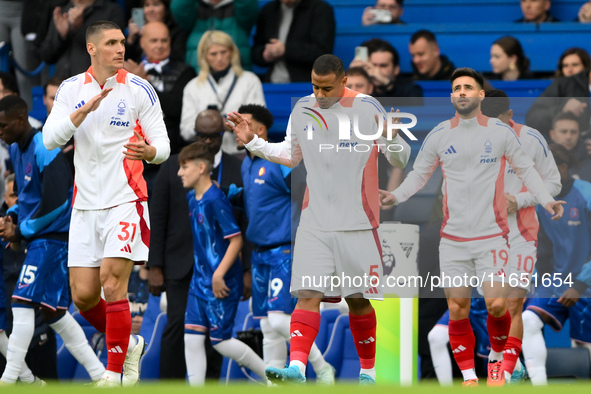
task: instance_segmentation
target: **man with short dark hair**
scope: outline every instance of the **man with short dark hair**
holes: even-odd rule
[[[409,45],[409,52],[412,58],[413,76],[415,80],[448,80],[454,71],[455,67],[453,63],[446,56],[441,54],[438,43],[435,36],[431,31],[425,30],[420,30],[412,34]]]
[[[64,79],[58,76],[52,76],[43,86],[44,93],[43,96],[43,102],[46,108],[48,116],[50,114],[54,104],[55,97],[57,93],[59,87],[64,80]]]
[[[63,83],[57,95],[54,106],[43,130],[43,140],[46,147],[53,149],[63,145],[74,135],[76,153],[74,157],[76,190],[73,203],[68,261],[73,299],[83,316],[100,332],[105,332],[108,352],[108,361],[105,373],[97,384],[100,388],[136,384],[139,378],[139,362],[144,351],[145,341],[141,336],[131,335],[131,318],[127,296],[129,277],[134,264],[143,264],[148,258],[150,232],[147,201],[147,187],[142,175],[144,161],[158,165],[169,157],[170,146],[157,94],[149,83],[123,69],[125,37],[119,26],[109,21],[99,21],[88,27],[86,34],[86,46],[92,65],[86,72],[70,78]],[[106,298],[101,298],[101,287]]]
[[[520,4],[523,17],[515,21],[516,22],[542,23],[543,22],[560,22],[560,20],[554,17],[550,12],[551,0],[520,0]]]
[[[410,80],[400,77],[399,55],[396,49],[388,42],[380,39],[374,38],[363,43],[362,46],[368,47],[368,60],[365,62],[359,59],[354,59],[349,67],[363,67],[367,72],[371,78],[375,89],[373,95],[377,97],[423,97],[423,93],[422,88]],[[409,105],[420,104],[420,102],[414,103],[406,103]]]
[[[382,151],[393,165],[405,167],[410,154],[410,147],[396,134],[388,140],[382,136],[383,131],[377,126],[376,119],[386,119],[386,113],[381,104],[371,97],[347,89],[345,72],[342,60],[333,55],[322,55],[314,63],[311,74],[313,95],[302,98],[292,110],[285,140],[279,143],[269,143],[255,134],[250,120],[237,112],[228,114],[228,124],[251,153],[267,160],[293,168],[304,158],[307,170],[307,195],[296,237],[291,283],[291,294],[299,298],[291,319],[290,330],[291,342],[289,367],[282,369],[267,367],[267,376],[271,381],[301,383],[305,381],[306,364],[320,325],[319,307],[323,297],[336,298],[344,297],[349,307],[350,326],[360,360],[360,384],[375,384],[376,314],[368,298],[380,297],[381,288],[374,282],[383,276],[377,231],[379,224],[377,165],[378,150]],[[349,139],[343,139],[340,125],[345,118],[356,119],[356,128],[372,135],[349,134],[349,120],[345,132]],[[364,283],[353,280],[336,287],[328,285],[327,281],[342,274],[350,278],[375,278]]]
[[[508,233],[507,214],[503,183],[506,160],[538,201],[557,219],[562,216],[564,202],[554,200],[545,187],[531,160],[523,150],[513,130],[497,119],[484,116],[481,112],[481,101],[484,97],[483,78],[471,68],[459,68],[454,71],[451,78],[452,91],[451,98],[457,116],[438,125],[426,137],[413,166],[413,170],[394,192],[380,191],[382,205],[392,205],[406,201],[424,186],[438,165],[442,167],[445,188],[443,203],[444,220],[441,230],[440,257],[441,275],[450,313],[449,335],[454,357],[464,377],[464,386],[479,385],[474,368],[474,334],[468,317],[473,286],[483,292],[489,315],[487,323],[492,351],[488,366],[488,385],[504,385],[502,370],[502,354],[511,327],[511,318],[506,305],[507,286],[502,286],[506,275],[503,269],[509,258],[507,240]],[[473,278],[484,278],[484,283],[474,284]]]
[[[369,95],[373,95],[374,87],[371,78],[367,72],[363,67],[350,67],[346,72],[347,78],[347,82],[346,87],[357,92]]]
[[[109,20],[121,27],[127,25],[123,12],[119,4],[104,0],[71,0],[61,2],[63,6],[54,8],[50,23],[43,40],[40,45],[39,52],[42,60],[49,64],[55,64],[55,74],[63,76],[73,75],[84,72],[89,67],[90,63],[86,55],[86,38],[85,34],[88,27],[99,20]]]

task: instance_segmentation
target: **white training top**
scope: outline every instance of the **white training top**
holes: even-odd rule
[[[46,147],[51,150],[66,144],[73,135],[75,139],[75,151],[74,160],[75,170],[74,200],[73,207],[82,210],[92,210],[109,208],[123,203],[147,200],[147,189],[143,175],[143,162],[126,159],[123,153],[125,144],[136,141],[134,130],[144,137],[147,143],[156,148],[156,157],[150,162],[157,164],[166,160],[170,153],[170,145],[157,94],[147,81],[133,74],[121,69],[101,87],[92,75],[92,66],[87,72],[77,75],[63,82],[56,95],[54,106],[43,129],[43,140]],[[104,89],[114,88],[102,101],[96,110],[89,113],[80,126],[76,129],[69,116]]]
[[[343,98],[328,109],[319,108],[313,95],[300,99],[291,113],[285,140],[279,143],[269,143],[257,136],[245,146],[254,154],[271,161],[293,167],[303,158],[307,169],[307,188],[304,199],[300,225],[307,228],[323,231],[348,231],[374,229],[379,227],[379,201],[377,167],[378,149],[385,154],[390,163],[400,168],[404,168],[410,156],[410,146],[398,135],[389,142],[382,136],[375,119],[375,114],[385,120],[386,113],[380,103],[372,97],[347,89]],[[357,116],[359,133],[368,136],[369,140],[358,137],[352,130]],[[339,138],[339,117],[345,122],[341,122],[347,138]]]
[[[507,125],[495,118],[489,118],[481,114],[471,119],[461,119],[457,114],[454,118],[440,123],[426,137],[415,161],[413,168],[399,188],[392,192],[396,199],[397,204],[407,200],[425,185],[436,167],[441,164],[445,187],[443,203],[444,218],[441,231],[442,237],[457,241],[469,241],[508,235],[507,211],[504,193],[504,175],[507,161],[542,205],[554,200],[546,189],[530,158],[523,150],[515,132]]]
[[[510,246],[523,242],[537,241],[538,230],[539,226],[535,209],[538,201],[527,189],[509,164],[506,169],[505,178],[505,192],[516,197],[518,212],[508,215],[508,220],[510,232],[509,237]],[[516,133],[524,150],[533,161],[536,169],[540,175],[549,194],[555,197],[561,190],[561,178],[553,156],[543,136],[536,130],[527,126],[510,121],[510,125]]]

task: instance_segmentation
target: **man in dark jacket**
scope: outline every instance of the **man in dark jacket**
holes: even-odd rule
[[[374,87],[373,96],[378,97],[423,97],[423,92],[421,87],[408,78],[404,78],[400,76],[399,55],[397,51],[389,42],[376,38],[363,42],[362,46],[368,47],[368,61],[365,62],[355,58],[349,67],[363,67],[367,72],[371,78]],[[405,101],[405,105],[422,105],[422,99],[413,101]]]
[[[420,30],[412,34],[409,45],[409,52],[412,58],[412,66],[414,71],[413,76],[416,80],[449,80],[455,68],[454,64],[444,55],[440,54],[440,49],[435,36],[431,31],[425,30]]]
[[[86,30],[93,23],[102,20],[107,20],[115,23],[122,28],[127,25],[124,18],[123,11],[119,5],[108,0],[70,0],[66,6],[53,9],[53,16],[45,39],[41,45],[40,52],[42,59],[49,64],[56,64],[55,74],[64,76],[78,74],[87,70],[90,65],[90,60],[86,48]]]
[[[549,85],[535,102],[527,113],[526,122],[527,125],[538,130],[547,138],[554,118],[559,112],[571,112],[576,115],[579,121],[581,131],[583,132],[589,129],[590,125],[590,103],[589,99],[590,93],[589,85],[591,72],[587,70],[569,77],[561,77],[557,78]]]
[[[265,81],[275,83],[310,82],[310,70],[316,58],[324,54],[332,53],[334,45],[336,25],[332,6],[321,0],[274,0],[263,7],[260,12],[257,24],[254,42],[251,52],[253,61],[256,65],[270,68],[265,77]]]

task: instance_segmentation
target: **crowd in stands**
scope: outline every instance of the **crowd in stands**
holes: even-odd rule
[[[178,152],[197,139],[217,146],[212,177],[221,187],[242,186],[240,167],[244,152],[238,148],[235,137],[224,124],[224,115],[248,104],[265,105],[264,84],[309,83],[312,64],[319,55],[333,52],[340,22],[329,0],[0,0],[0,43],[10,44],[12,61],[30,73],[43,62],[50,66],[31,76],[14,66],[0,73],[0,99],[8,95],[20,95],[32,109],[33,105],[32,86],[43,85],[43,102],[49,114],[62,80],[87,70],[90,65],[86,43],[86,28],[98,20],[114,21],[126,34],[124,69],[148,81],[159,97],[171,147],[171,158],[159,167],[145,164],[145,177],[148,184],[153,234],[148,271],[138,270],[133,274],[134,330],[139,333],[149,294],[157,298],[166,289],[168,296],[168,324],[164,332],[160,368],[161,378],[183,379],[186,373],[183,349],[183,329],[186,300],[193,267],[193,253],[186,194],[178,175]],[[570,176],[591,182],[590,95],[591,62],[587,42],[568,42],[561,48],[548,48],[548,55],[557,58],[556,70],[539,69],[531,63],[522,43],[515,36],[503,36],[490,43],[490,68],[480,70],[490,87],[497,81],[512,81],[544,78],[552,81],[528,111],[525,124],[538,130],[550,142],[563,146],[579,162],[569,166]],[[454,70],[464,65],[454,63],[454,53],[440,47],[436,35],[422,25],[412,34],[408,43],[390,42],[381,38],[379,26],[391,29],[404,24],[404,8],[413,0],[378,0],[358,15],[358,24],[375,33],[375,38],[350,43],[351,56],[357,46],[366,48],[366,56],[356,56],[349,65],[347,87],[372,96],[405,98],[404,105],[424,105],[421,81],[448,81]],[[561,3],[548,0],[513,0],[521,6],[522,17],[499,22],[530,23],[561,23],[551,12]],[[8,304],[22,264],[22,257],[7,251],[2,252]],[[9,206],[12,186],[9,176],[11,167],[7,146],[0,146],[0,197],[0,201]],[[380,163],[380,188],[393,190],[403,181],[404,171]],[[580,10],[570,22],[591,23],[591,1],[580,0]],[[221,358],[211,358],[207,378],[219,378]],[[410,54],[412,73],[401,73],[400,54]],[[73,140],[62,148],[73,169]],[[248,220],[243,212],[235,212],[244,235]],[[245,297],[249,291],[249,261],[245,259]],[[143,21],[132,18],[132,9],[143,9]],[[42,377],[56,378],[55,371],[35,372]],[[41,130],[44,119],[31,119],[32,126]],[[430,313],[437,319],[442,311],[439,303]],[[250,255],[252,246],[245,242],[242,255]],[[38,348],[52,354],[56,349],[40,344]],[[432,368],[426,366],[422,376],[433,377]],[[393,213],[385,210],[382,219],[391,220]],[[431,326],[420,334],[423,342]],[[51,331],[40,323],[39,332]],[[216,354],[208,343],[208,356]]]

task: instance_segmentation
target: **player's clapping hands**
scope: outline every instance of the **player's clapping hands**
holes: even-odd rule
[[[137,141],[128,143],[123,147],[127,150],[123,152],[123,153],[127,159],[134,160],[145,160],[149,162],[153,160],[156,154],[156,148],[153,147],[147,144],[142,136],[138,132],[134,131],[135,136]]]

